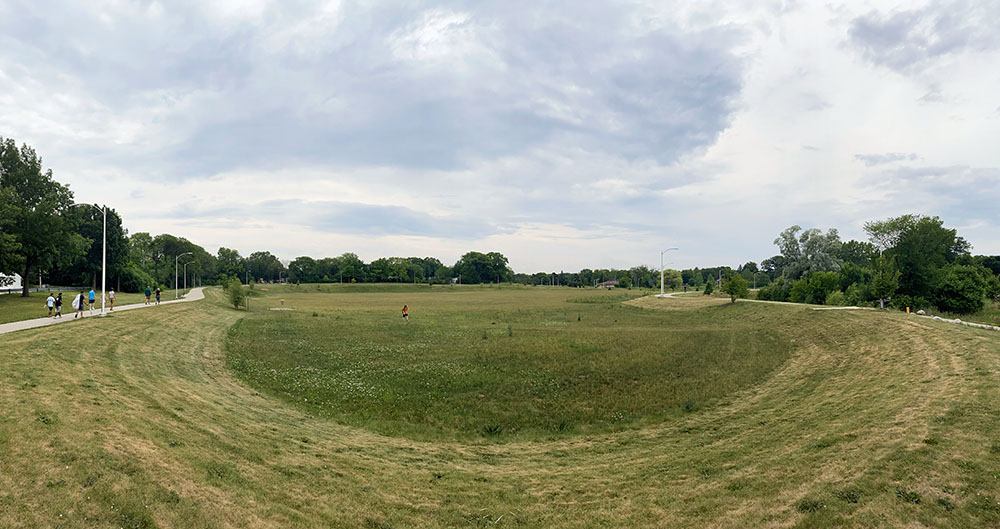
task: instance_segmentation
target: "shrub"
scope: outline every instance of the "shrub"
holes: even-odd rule
[[[847,299],[846,295],[842,292],[838,290],[828,294],[825,300],[825,305],[836,306],[848,306]]]
[[[131,264],[123,270],[120,276],[120,290],[123,292],[142,292],[147,285],[155,285],[156,283],[150,275],[134,264]]]
[[[244,305],[247,295],[241,283],[235,279],[231,279],[225,286],[228,296],[228,301],[237,309]]]
[[[805,303],[808,296],[808,278],[803,278],[794,281],[789,290],[788,301],[796,303]]]
[[[710,295],[713,293],[714,289],[714,282],[712,281],[708,281],[710,282],[706,283],[705,288],[703,292],[703,295]]]
[[[987,288],[986,282],[976,267],[964,265],[953,265],[942,270],[936,285],[934,302],[937,307],[944,311],[962,314],[976,313],[984,307]]]
[[[898,294],[892,298],[890,306],[899,310],[904,310],[908,307],[913,311],[930,308],[932,304],[926,299],[922,297]]]
[[[781,276],[769,285],[761,288],[758,292],[756,299],[772,301],[788,301],[791,287],[791,283]]]
[[[858,306],[871,305],[872,298],[869,289],[868,284],[853,283],[847,287],[844,293],[845,297],[845,302],[849,305]]]
[[[734,271],[730,271],[722,285],[722,290],[730,295],[731,301],[733,304],[738,297],[745,298],[748,294],[748,290],[747,281],[740,275]]]

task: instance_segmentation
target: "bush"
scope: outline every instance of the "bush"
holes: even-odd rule
[[[228,301],[237,309],[244,305],[247,296],[242,284],[237,279],[232,279],[225,285],[225,289],[228,295]]]
[[[789,290],[788,301],[796,303],[805,303],[808,295],[808,278],[803,278],[794,281]]]
[[[942,270],[937,281],[934,303],[939,309],[949,312],[960,314],[967,314],[980,311],[984,307],[987,290],[987,283],[976,267],[965,265],[953,265]]]
[[[839,290],[839,275],[834,272],[813,272],[794,282],[789,293],[789,301],[798,303],[823,304],[830,293]]]
[[[708,281],[710,282],[706,283],[703,295],[710,295],[713,293],[714,289],[714,282],[712,281]]]
[[[845,301],[847,305],[860,306],[871,305],[872,298],[868,284],[853,283],[847,287],[844,293],[845,297]]]
[[[901,311],[908,307],[913,311],[924,309],[928,309],[932,307],[932,305],[930,301],[923,297],[898,294],[891,299],[890,306]]]
[[[836,306],[848,306],[847,298],[845,294],[838,290],[828,294],[825,300],[825,305]]]
[[[781,276],[769,285],[761,288],[758,292],[756,299],[770,301],[780,301],[784,302],[789,300],[789,295],[791,287],[791,283]]]
[[[733,302],[734,304],[737,298],[745,298],[748,294],[747,281],[740,275],[734,271],[730,271],[722,285],[722,290],[730,295],[732,304]]]

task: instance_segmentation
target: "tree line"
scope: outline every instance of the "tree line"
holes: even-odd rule
[[[896,217],[868,222],[864,228],[869,240],[841,242],[836,228],[824,233],[817,229],[804,230],[796,225],[784,230],[774,241],[782,253],[765,261],[767,270],[772,274],[772,282],[758,291],[757,299],[833,305],[882,306],[887,302],[894,308],[932,309],[961,314],[979,312],[988,301],[1000,301],[1000,256],[973,255],[971,245],[937,217],[908,214]]]
[[[28,145],[18,146],[12,138],[0,138],[0,286],[8,285],[15,273],[22,276],[22,295],[27,296],[35,277],[43,283],[70,287],[98,285],[101,272],[104,217],[106,212],[106,277],[109,287],[122,291],[137,292],[149,287],[170,287],[175,284],[224,284],[231,280],[272,282],[283,280],[303,282],[450,282],[453,278],[463,283],[510,282],[514,275],[505,256],[497,252],[467,252],[451,267],[432,257],[385,257],[366,263],[353,253],[318,260],[304,255],[292,260],[287,267],[274,254],[260,250],[243,257],[237,250],[222,247],[214,254],[185,238],[169,234],[129,233],[117,211],[105,205],[75,203],[72,190],[54,179],[51,170],[43,169],[42,158]],[[185,271],[176,279],[175,272]]]
[[[182,237],[169,234],[128,233],[118,212],[104,205],[74,204],[72,192],[53,178],[51,170],[43,170],[41,158],[28,145],[17,146],[13,139],[0,138],[0,275],[20,274],[23,278],[22,295],[26,296],[34,278],[43,277],[46,283],[64,286],[98,285],[101,263],[103,210],[107,215],[107,279],[112,288],[133,293],[148,287],[172,287],[175,269],[184,270],[188,284],[225,284],[232,280],[273,282],[281,280],[308,283],[337,282],[402,282],[479,284],[497,282],[578,287],[590,287],[613,280],[621,287],[659,288],[661,271],[644,265],[625,269],[589,268],[574,272],[513,273],[506,256],[498,252],[468,252],[450,267],[434,257],[382,257],[366,263],[352,252],[325,258],[297,257],[286,266],[269,251],[256,251],[244,257],[236,250],[222,247],[214,254]],[[841,241],[837,230],[802,229],[798,224],[781,232],[774,242],[780,253],[759,262],[748,262],[735,268],[724,266],[664,271],[663,279],[666,289],[714,287],[726,278],[738,277],[757,290],[758,299],[836,305],[873,305],[888,301],[893,307],[932,308],[963,314],[981,310],[987,301],[1000,299],[1000,256],[971,255],[971,245],[936,217],[907,215],[866,223],[867,241]]]

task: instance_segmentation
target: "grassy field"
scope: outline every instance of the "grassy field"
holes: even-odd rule
[[[44,317],[48,316],[48,308],[44,305],[49,292],[33,292],[26,299],[15,293],[0,295],[0,323],[7,323]],[[144,302],[145,298],[144,294],[138,293],[126,293],[116,292],[116,306],[119,306]],[[73,314],[72,299],[79,294],[80,290],[63,290],[63,315],[69,314],[71,319]],[[170,290],[162,293],[162,300],[173,299],[174,291]],[[95,305],[95,311],[100,309],[100,292],[97,292],[97,301]],[[60,291],[52,291],[53,297]],[[178,291],[183,294],[185,290]]]
[[[284,295],[286,306],[297,303],[289,292],[253,299],[249,315],[225,307],[218,292],[208,291],[208,300],[4,335],[0,357],[0,528],[405,527],[798,527],[999,527],[1000,515],[1000,343],[997,333],[875,311],[813,311],[803,307],[744,303],[726,307],[707,299],[637,299],[627,309],[614,303],[570,303],[571,296],[594,296],[593,291],[538,290],[542,314],[568,314],[568,325],[587,322],[587,307],[619,314],[618,321],[681,318],[723,332],[738,320],[752,320],[791,346],[786,360],[758,382],[722,395],[694,411],[641,420],[618,432],[595,423],[594,430],[498,441],[454,430],[456,438],[417,439],[339,423],[327,415],[270,395],[236,377],[225,363],[229,329],[243,320],[282,326],[311,311],[268,311]],[[411,330],[450,308],[426,309],[417,290],[403,294],[413,310]],[[399,299],[384,302],[388,320],[398,320]],[[485,342],[504,339],[506,330],[498,320],[496,335],[491,324]],[[517,312],[492,300],[479,310]],[[315,318],[336,327],[335,308]],[[319,292],[324,303],[337,304],[334,293]],[[356,318],[374,307],[355,307]]]
[[[658,422],[696,409],[722,396],[760,382],[791,355],[791,343],[758,323],[758,308],[745,304],[679,312],[652,311],[621,303],[637,297],[634,292],[554,288],[444,288],[416,287],[368,289],[328,287],[320,294],[313,287],[273,287],[265,298],[250,303],[275,308],[285,298],[284,311],[261,311],[241,320],[228,332],[228,362],[236,374],[252,385],[315,413],[391,435],[422,437],[469,435],[501,439],[610,430]],[[410,322],[404,322],[399,314],[404,303],[410,305]]]
[[[927,312],[928,315],[937,315],[941,317],[951,319],[958,318],[966,321],[996,325],[1000,325],[1000,303],[996,302],[988,302],[982,310],[972,314],[957,314],[932,310]]]

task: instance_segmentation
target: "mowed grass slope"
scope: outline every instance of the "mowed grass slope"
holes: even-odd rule
[[[274,307],[284,298],[286,312],[261,311],[239,321],[228,334],[228,362],[237,374],[252,385],[319,414],[392,435],[401,433],[421,438],[468,435],[504,439],[542,434],[592,432],[652,423],[703,407],[717,398],[760,382],[789,356],[792,345],[760,322],[761,308],[747,304],[734,307],[716,306],[700,311],[651,311],[620,303],[631,293],[573,289],[470,287],[364,291],[328,285],[329,294],[307,287],[271,287],[268,298],[251,301],[251,306]],[[401,320],[402,305],[410,306],[410,322]]]
[[[1000,523],[1000,349],[996,333],[875,312],[818,311],[786,306],[755,306],[753,315],[793,345],[790,358],[760,384],[729,395],[700,410],[629,429],[499,443],[441,439],[421,441],[344,425],[262,393],[233,376],[225,364],[225,334],[243,315],[211,300],[5,335],[0,360],[0,527],[649,527],[997,527]],[[643,300],[647,310],[703,313],[724,307],[676,309],[688,300]]]

